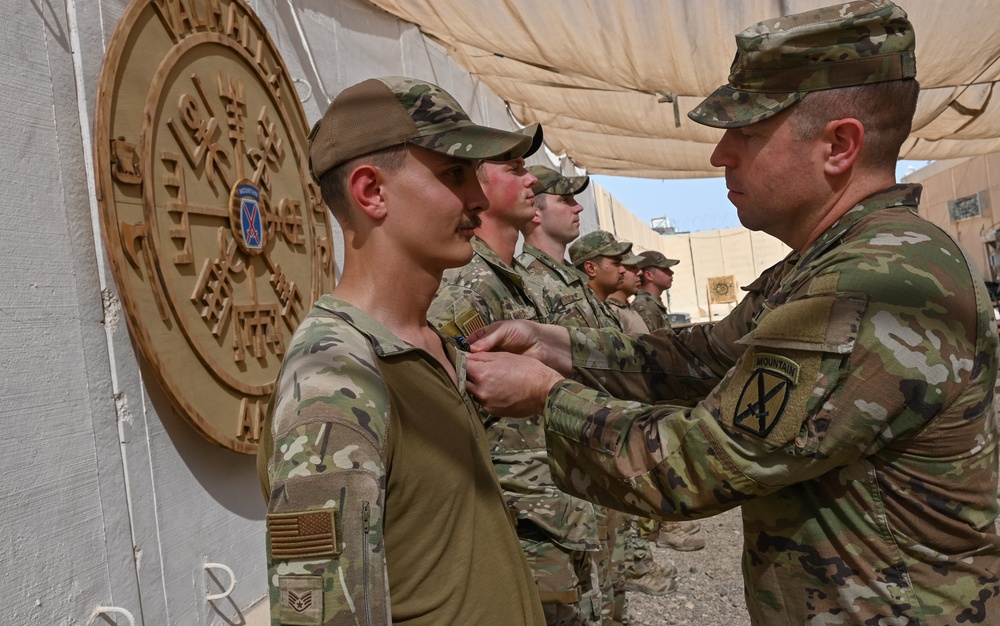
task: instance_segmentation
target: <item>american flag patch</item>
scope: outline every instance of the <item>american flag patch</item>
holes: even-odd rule
[[[320,557],[335,556],[339,554],[339,543],[336,539],[336,514],[334,510],[328,510],[269,514],[267,518],[267,527],[270,538],[271,558],[278,560],[304,559]]]
[[[475,332],[483,328],[485,328],[486,324],[481,316],[478,312],[472,310],[465,313],[460,317],[456,319],[456,323],[465,334],[466,337],[470,336]]]

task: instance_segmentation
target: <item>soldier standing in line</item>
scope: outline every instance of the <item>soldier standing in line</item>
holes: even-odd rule
[[[787,244],[794,267],[767,290],[767,300],[741,342],[748,347],[718,386],[692,408],[615,400],[562,377],[575,363],[598,370],[614,394],[648,402],[673,395],[681,369],[668,348],[655,354],[620,334],[524,324],[493,327],[472,347],[478,351],[500,346],[545,359],[560,374],[522,355],[471,354],[469,389],[487,405],[511,413],[544,411],[550,465],[557,484],[605,503],[674,519],[702,517],[741,505],[745,539],[744,574],[748,609],[754,625],[792,625],[829,623],[935,625],[993,622],[1000,611],[1000,540],[996,530],[998,433],[993,404],[999,345],[988,294],[974,265],[952,236],[918,216],[921,186],[895,183],[895,162],[911,128],[918,96],[913,28],[903,10],[887,0],[851,2],[760,22],[739,34],[729,81],[689,114],[695,121],[725,129],[711,162],[725,169],[729,196],[746,228],[767,232]]]
[[[610,309],[600,303],[586,283],[587,276],[564,261],[567,245],[579,236],[579,214],[584,209],[574,198],[589,185],[589,177],[566,177],[553,169],[543,166],[530,166],[529,170],[539,181],[531,188],[535,195],[535,218],[524,227],[523,234],[525,238],[524,250],[518,258],[518,272],[541,287],[544,304],[548,311],[548,323],[589,328],[622,328]],[[599,517],[606,511],[606,523],[602,533],[605,545],[601,568],[605,623],[639,625],[628,616],[626,590],[627,564],[634,560],[624,534],[630,532],[630,522],[623,513],[601,507],[598,511]],[[634,590],[650,594],[661,595],[675,587],[676,570],[653,565],[632,586]]]
[[[678,260],[666,258],[662,253],[655,251],[646,251],[638,255],[644,258],[638,264],[641,287],[637,292],[632,304],[632,309],[641,315],[650,331],[657,330],[661,328],[671,329],[667,307],[663,304],[662,296],[672,285],[674,272],[671,268],[679,263]]]
[[[598,230],[586,234],[571,244],[569,248],[570,263],[578,270],[588,277],[588,285],[605,308],[604,302],[608,296],[620,287],[624,279],[625,270],[622,261],[632,248],[632,244],[627,242],[618,242],[614,235],[606,231]],[[616,319],[611,311],[607,309],[609,316]],[[619,322],[616,326],[621,327]]]
[[[518,258],[518,271],[532,284],[541,288],[540,298],[547,311],[547,323],[595,328],[606,327],[621,327],[609,310],[595,299],[593,292],[586,286],[587,276],[565,263],[566,247],[579,236],[580,226],[579,214],[584,210],[574,196],[585,191],[590,181],[589,176],[565,177],[550,167],[535,165],[527,169],[538,181],[533,185],[535,217],[523,227],[524,244],[522,253]]]
[[[537,584],[547,625],[601,625],[603,600],[599,569],[602,542],[596,505],[558,490],[551,479],[546,459],[544,434],[539,418],[511,419],[498,414],[483,415],[491,457],[509,508],[517,518],[517,533]],[[520,232],[535,216],[533,187],[538,179],[525,168],[523,157],[503,162],[483,162],[478,173],[490,205],[472,242],[474,256],[466,266],[446,271],[428,314],[429,321],[447,335],[461,339],[495,321],[509,319],[548,320],[548,311],[541,297],[542,289],[530,275],[518,273],[514,252]],[[540,145],[541,130],[534,135]]]
[[[632,309],[645,320],[652,331],[661,328],[671,329],[668,311],[662,300],[662,295],[672,286],[674,273],[671,268],[679,264],[678,260],[668,258],[658,251],[645,251],[639,255],[643,259],[638,263],[640,282],[643,287],[637,293],[632,303]],[[694,551],[702,549],[706,546],[704,539],[693,536],[701,530],[701,522],[685,520],[657,522],[646,519],[640,524],[639,535],[651,541],[655,541],[658,547],[684,551]]]
[[[571,245],[569,251],[571,263],[589,277],[589,286],[600,300],[604,301],[622,285],[626,277],[625,261],[633,265],[646,257],[629,255],[633,244],[619,241],[608,231],[595,231],[583,236]],[[649,542],[657,539],[658,521],[629,515],[626,537],[626,589],[656,596],[667,594],[676,589],[676,569],[672,564],[664,567],[655,562]],[[694,522],[687,522],[690,527],[673,529],[676,535],[669,536],[684,547],[700,541],[700,547],[704,547],[704,541],[692,536],[698,529]]]
[[[633,256],[622,261],[625,272],[621,288],[609,295],[605,302],[609,306],[619,319],[626,334],[635,337],[650,332],[641,316],[629,307],[629,299],[637,293],[640,285],[638,275],[641,271],[635,263],[643,257]]]
[[[342,227],[345,241],[343,274],[332,294],[322,296],[291,339],[266,416],[257,467],[268,508],[266,523],[271,623],[330,626],[364,624],[544,624],[543,610],[491,464],[477,407],[465,390],[465,353],[426,323],[426,312],[446,268],[464,265],[472,256],[472,233],[487,202],[475,173],[481,159],[509,159],[529,151],[530,137],[475,125],[451,96],[433,84],[408,78],[390,77],[363,81],[339,93],[309,136],[310,166],[330,210]]]

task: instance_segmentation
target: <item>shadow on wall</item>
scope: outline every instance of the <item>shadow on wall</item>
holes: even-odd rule
[[[266,506],[262,496],[256,469],[256,456],[237,453],[211,443],[200,434],[181,416],[175,411],[170,401],[158,384],[148,364],[143,358],[140,364],[145,390],[164,431],[169,438],[175,451],[207,494],[227,510],[245,519],[264,521],[266,514]],[[158,446],[151,446],[154,455]],[[151,438],[156,436],[151,428]]]

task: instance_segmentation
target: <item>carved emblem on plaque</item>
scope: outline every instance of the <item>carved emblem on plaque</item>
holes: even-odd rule
[[[255,453],[263,416],[288,341],[314,299],[333,288],[334,269],[331,218],[308,171],[306,134],[309,126],[283,62],[259,19],[243,0],[134,0],[126,9],[112,37],[101,74],[95,133],[97,184],[105,242],[133,338],[178,412],[209,440],[239,452]]]

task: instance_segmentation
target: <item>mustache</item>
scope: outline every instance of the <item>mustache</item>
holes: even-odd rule
[[[471,229],[473,230],[477,229],[481,226],[482,222],[481,218],[477,215],[474,215],[469,218],[461,222],[458,229]]]

